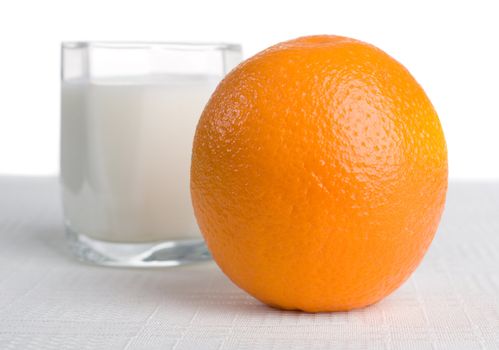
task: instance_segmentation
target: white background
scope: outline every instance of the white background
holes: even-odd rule
[[[403,63],[423,86],[439,113],[448,142],[451,179],[499,179],[499,7],[495,1],[415,1],[411,4],[404,1],[269,1],[154,1],[150,0],[130,1],[122,0],[50,1],[2,0],[0,4],[0,174],[56,174],[58,169],[59,117],[59,49],[61,41],[84,40],[223,41],[243,43],[245,58],[276,42],[307,34],[334,34],[350,36],[375,44]]]

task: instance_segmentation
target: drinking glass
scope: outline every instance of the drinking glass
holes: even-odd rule
[[[218,83],[241,59],[241,46],[233,44],[207,43],[70,42],[62,43],[61,124],[61,184],[65,227],[71,250],[82,260],[104,265],[123,266],[170,266],[211,259],[198,229],[190,202],[189,177],[192,142],[197,122],[205,104]]]

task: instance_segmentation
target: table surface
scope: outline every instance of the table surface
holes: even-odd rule
[[[87,265],[75,261],[67,251],[64,239],[57,180],[53,178],[0,177],[0,349],[298,349],[397,349],[401,348],[430,349],[499,349],[499,183],[451,183],[445,213],[438,233],[424,261],[410,279],[392,295],[374,306],[350,312],[314,314],[276,310],[263,305],[237,288],[211,263],[193,266],[150,270],[105,268]]]

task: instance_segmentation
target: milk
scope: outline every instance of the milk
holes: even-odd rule
[[[220,78],[215,76],[178,76],[160,77],[107,78],[91,82],[78,80],[64,81],[62,87],[62,107],[61,174],[66,225],[73,231],[95,239],[112,242],[149,242],[196,238],[200,237],[191,206],[189,186],[189,176],[192,142],[198,118]]]

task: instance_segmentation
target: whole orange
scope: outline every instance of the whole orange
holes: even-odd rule
[[[448,177],[446,144],[437,114],[422,88],[401,64],[376,47],[353,39],[336,36],[309,36],[277,44],[241,63],[217,87],[200,118],[194,141],[191,171],[191,192],[196,218],[215,261],[233,282],[264,303],[284,309],[297,309],[312,312],[354,309],[377,302],[401,285],[417,267],[434,236],[444,207]]]

